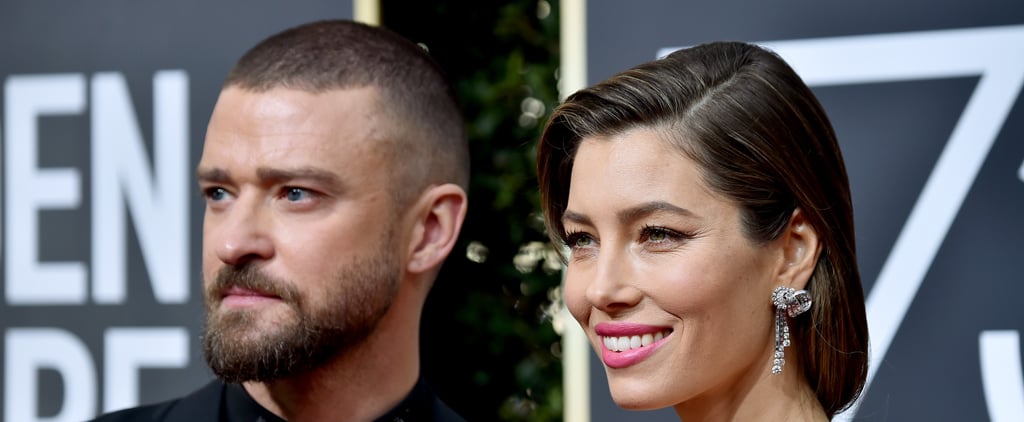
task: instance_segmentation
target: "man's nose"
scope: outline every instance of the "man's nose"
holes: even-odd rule
[[[208,214],[204,224],[207,235],[205,247],[210,247],[214,249],[217,257],[225,264],[237,266],[252,261],[269,260],[274,254],[274,245],[270,230],[270,220],[265,206],[254,200],[243,200],[239,199],[234,204],[212,216]]]

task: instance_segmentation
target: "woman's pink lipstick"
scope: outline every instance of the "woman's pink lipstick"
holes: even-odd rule
[[[625,368],[639,363],[655,352],[672,332],[671,328],[633,323],[600,323],[595,326],[595,332],[600,338],[602,359],[609,368]]]

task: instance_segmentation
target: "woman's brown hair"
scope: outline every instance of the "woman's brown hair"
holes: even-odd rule
[[[755,243],[771,242],[785,230],[795,209],[799,209],[818,234],[822,251],[807,287],[814,303],[811,311],[794,319],[791,326],[796,352],[810,385],[830,418],[850,406],[864,388],[868,362],[868,333],[863,292],[856,259],[852,202],[845,166],[834,131],[823,107],[795,71],[779,56],[763,47],[743,42],[713,42],[677,51],[663,58],[639,65],[569,96],[550,117],[540,140],[537,165],[545,222],[553,242],[564,243],[565,232],[561,220],[567,204],[571,172],[577,147],[584,138],[607,137],[635,128],[654,129],[700,167],[707,186],[740,206],[744,233]],[[766,292],[766,306],[771,306]]]

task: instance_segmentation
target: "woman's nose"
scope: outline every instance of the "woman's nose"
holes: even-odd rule
[[[637,276],[635,266],[630,260],[628,253],[616,254],[609,250],[599,252],[596,270],[585,292],[587,299],[594,307],[609,312],[636,306],[642,298],[642,291],[636,287],[635,283]]]

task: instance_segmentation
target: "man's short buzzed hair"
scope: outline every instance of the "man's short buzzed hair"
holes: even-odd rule
[[[381,94],[382,103],[376,106],[385,123],[378,141],[391,146],[387,154],[394,168],[396,196],[401,202],[410,199],[430,184],[455,183],[468,190],[469,168],[469,155],[464,123],[456,97],[445,73],[424,48],[388,29],[348,20],[317,21],[288,29],[267,38],[245,53],[228,74],[223,86],[259,92],[277,88],[293,89],[316,93],[342,89],[373,87]]]

